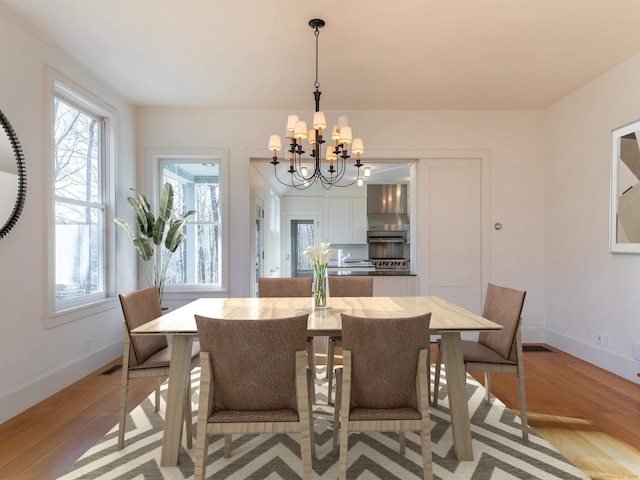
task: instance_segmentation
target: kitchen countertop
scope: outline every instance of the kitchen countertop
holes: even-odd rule
[[[328,276],[416,276],[416,274],[410,271],[383,270],[365,271],[360,271],[357,269],[349,270],[343,269],[339,271],[328,271]]]

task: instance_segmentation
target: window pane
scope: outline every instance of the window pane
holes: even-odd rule
[[[208,224],[189,225],[184,229],[187,237],[194,240],[195,246],[194,251],[195,255],[191,255],[186,242],[171,256],[167,268],[165,284],[180,284],[184,283],[213,284],[220,283],[220,276],[221,267],[219,263],[221,248],[219,226]]]
[[[88,202],[99,203],[101,193],[99,189],[100,183],[99,173],[100,169],[100,123],[98,119],[90,116],[74,108],[56,98],[54,103],[55,121],[54,151],[55,159],[55,195],[61,197]]]
[[[189,217],[189,221],[184,230],[186,238],[169,260],[165,280],[166,284],[219,284],[221,280],[221,236],[219,220],[220,216],[219,163],[188,162],[176,162],[172,163],[162,163],[163,182],[170,182],[174,189],[174,213],[181,218],[187,210],[196,210],[196,215]]]
[[[82,206],[63,204],[56,201],[55,208],[55,227],[56,249],[55,269],[56,301],[79,297],[102,292],[104,288],[103,241],[104,213],[102,209]]]

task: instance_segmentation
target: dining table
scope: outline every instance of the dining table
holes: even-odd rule
[[[195,315],[225,319],[244,319],[251,320],[284,318],[309,313],[307,336],[341,336],[341,314],[371,318],[399,318],[431,313],[430,330],[425,335],[437,334],[441,336],[446,371],[454,451],[459,461],[473,460],[472,442],[466,391],[466,371],[462,355],[461,332],[500,330],[502,326],[434,295],[409,297],[329,297],[326,308],[319,309],[313,308],[311,297],[233,298],[200,298],[151,321],[131,331],[131,335],[153,335],[164,334],[172,337],[172,348],[160,466],[177,466],[183,427],[185,393],[190,376],[190,355],[193,338],[197,336]]]

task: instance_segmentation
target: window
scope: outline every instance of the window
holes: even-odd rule
[[[52,309],[54,314],[93,304],[105,299],[113,281],[106,266],[111,244],[107,233],[111,229],[106,225],[109,212],[109,201],[111,197],[108,187],[109,158],[111,130],[109,113],[67,86],[54,80],[53,89],[52,121],[53,125],[52,144],[53,165],[51,182],[52,186],[53,205],[51,219],[50,274]]]
[[[189,217],[185,230],[186,239],[171,257],[167,267],[165,288],[171,291],[171,285],[182,285],[186,284],[205,285],[220,289],[222,284],[222,243],[220,170],[221,164],[220,160],[211,158],[195,160],[190,158],[182,159],[160,159],[160,169],[161,183],[170,182],[174,189],[174,208],[179,215],[189,210],[196,210],[196,215]]]

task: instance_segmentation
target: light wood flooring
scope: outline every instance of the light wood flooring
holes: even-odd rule
[[[525,376],[529,424],[575,464],[594,479],[640,479],[640,385],[626,380],[562,352],[525,352]],[[111,375],[98,375],[110,366],[119,363],[118,359],[19,415],[0,425],[0,480],[53,480],[116,424],[119,404],[120,370]],[[492,392],[511,408],[518,409],[515,375],[493,374],[492,379]],[[144,379],[131,382],[130,408],[134,407],[153,390],[154,379]],[[318,364],[324,364],[324,357],[318,353]],[[483,381],[481,374],[477,379]]]

